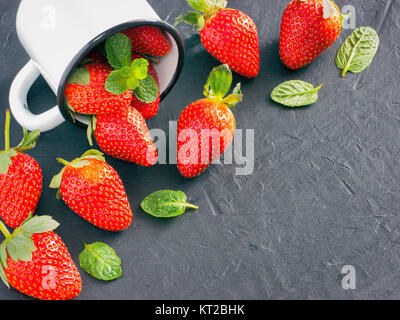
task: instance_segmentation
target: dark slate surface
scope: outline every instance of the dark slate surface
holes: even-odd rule
[[[235,76],[235,80],[242,81],[245,101],[234,111],[239,129],[255,129],[256,142],[255,169],[251,176],[235,176],[235,165],[214,166],[198,178],[188,181],[179,176],[175,165],[160,165],[146,169],[107,157],[108,162],[122,175],[136,218],[135,225],[124,232],[110,233],[97,229],[73,213],[61,202],[56,200],[54,191],[47,188],[51,178],[60,168],[54,158],[73,159],[88,149],[84,131],[68,123],[42,135],[37,148],[28,153],[37,159],[44,171],[44,190],[37,213],[53,215],[61,224],[58,230],[76,263],[84,242],[103,241],[111,245],[122,259],[123,277],[113,282],[105,283],[92,278],[81,270],[84,287],[78,299],[266,299],[309,298],[313,299],[400,298],[399,160],[400,90],[397,84],[400,52],[400,0],[354,0],[349,3],[356,7],[357,26],[368,25],[377,29],[382,43],[373,65],[360,75],[349,74],[342,80],[334,62],[336,52],[351,30],[344,30],[337,42],[314,63],[300,71],[290,72],[279,61],[278,48],[280,17],[288,1],[257,0],[253,1],[231,0],[229,5],[245,12],[254,18],[259,30],[261,49],[261,71],[258,79],[248,80]],[[162,104],[160,114],[148,123],[150,128],[168,129],[168,122],[176,120],[183,107],[201,96],[203,84],[211,68],[219,64],[206,51],[188,26],[180,26],[187,49],[185,65],[177,85]],[[2,110],[8,106],[8,90],[13,77],[28,59],[16,36],[15,15],[19,1],[0,0],[0,103]],[[200,209],[173,220],[161,221],[145,215],[139,208],[139,203],[147,194],[162,188],[181,189],[188,194],[189,200],[199,205]],[[269,101],[269,94],[276,85],[288,79],[302,79],[317,85],[324,83],[318,103],[310,107],[296,110],[285,109]],[[39,112],[55,104],[55,97],[41,78],[30,91],[29,100],[32,110]],[[150,0],[160,17],[171,21],[188,8],[184,0]],[[348,264],[356,267],[357,290],[343,290],[341,268]],[[4,286],[0,291],[0,299],[31,299]],[[15,144],[21,137],[20,128],[12,121],[12,140]],[[337,0],[341,8],[350,1]],[[4,126],[4,116],[0,116],[0,127]]]

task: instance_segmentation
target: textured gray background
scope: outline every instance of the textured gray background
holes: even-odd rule
[[[352,31],[344,30],[336,43],[309,66],[300,71],[291,72],[281,64],[278,53],[280,17],[288,1],[264,0],[245,1],[231,0],[230,5],[251,15],[258,26],[261,50],[261,70],[258,79],[248,80],[235,75],[235,81],[242,81],[245,100],[234,111],[239,129],[255,128],[256,144],[256,160],[254,173],[250,176],[235,176],[235,166],[212,166],[204,175],[192,180],[182,179],[174,165],[159,165],[146,169],[107,157],[108,162],[121,174],[136,218],[135,225],[124,232],[110,233],[96,228],[73,213],[61,202],[56,200],[55,191],[47,188],[51,178],[60,168],[54,158],[73,159],[88,149],[84,131],[67,122],[51,132],[42,134],[36,149],[29,152],[41,165],[44,175],[44,191],[38,207],[38,214],[52,214],[61,224],[57,232],[63,239],[76,263],[84,242],[103,241],[111,245],[122,259],[123,277],[113,282],[105,283],[92,278],[80,269],[84,287],[78,299],[310,299],[400,298],[399,159],[400,90],[397,84],[400,50],[400,0],[337,0],[340,8],[349,3],[356,7],[357,26],[368,25],[377,29],[381,39],[381,47],[372,65],[360,75],[349,74],[343,80],[333,61],[341,43]],[[184,107],[201,96],[203,85],[211,68],[219,64],[205,50],[189,26],[180,26],[187,50],[183,72],[176,86],[163,103],[157,117],[148,122],[150,128],[168,129],[168,121],[176,120]],[[15,33],[15,15],[19,1],[0,0],[0,110],[7,108],[9,87],[16,72],[29,60]],[[190,200],[201,208],[173,220],[161,221],[146,215],[139,209],[139,203],[147,194],[162,188],[181,189],[187,193]],[[318,104],[293,111],[270,102],[269,94],[276,85],[288,79],[302,79],[317,85],[324,83]],[[29,102],[34,112],[39,112],[55,104],[55,97],[41,78],[29,93]],[[161,17],[170,21],[189,8],[183,0],[149,0]],[[341,286],[341,268],[349,263],[357,270],[357,289],[345,291]],[[13,290],[0,287],[0,299],[31,299]],[[20,128],[12,121],[12,142],[17,143],[21,137]],[[0,124],[3,129],[4,118],[2,114]],[[54,48],[56,54],[63,48]]]

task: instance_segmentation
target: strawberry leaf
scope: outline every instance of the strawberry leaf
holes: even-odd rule
[[[90,84],[90,73],[88,69],[84,67],[78,67],[73,71],[68,80],[68,83],[71,84],[76,84],[80,85],[87,86]]]
[[[7,261],[7,255],[6,246],[6,242],[3,242],[0,246],[0,263],[6,268],[8,268]]]
[[[214,68],[211,72],[204,88],[204,94],[206,97],[213,98],[220,100],[227,94],[231,86],[232,82],[232,73],[227,64],[222,65]]]
[[[181,15],[178,17],[177,17],[175,21],[174,26],[177,26],[179,23],[184,22],[190,25],[194,25],[197,29],[199,31],[203,29],[205,22],[204,16],[198,12],[194,11],[192,11],[185,15],[186,16]]]
[[[37,233],[42,233],[54,230],[55,229],[59,226],[59,223],[56,221],[50,216],[46,215],[41,215],[43,216],[35,216],[31,218],[27,221],[20,227],[21,231],[32,234]]]
[[[186,0],[187,3],[195,10],[205,13],[209,12],[212,6],[212,4],[207,0]]]
[[[122,275],[121,262],[120,258],[116,255],[115,251],[111,247],[104,243],[100,242],[96,242],[89,245],[85,244],[84,250],[80,253],[79,258],[80,267],[89,274],[94,277],[101,280],[108,281],[118,278]]]
[[[95,149],[90,149],[81,156],[80,159],[97,159],[102,161],[105,162],[105,158],[103,157],[103,153]]]
[[[145,103],[152,103],[157,100],[157,98],[159,94],[159,89],[157,84],[154,78],[150,75],[148,75],[145,79],[140,81],[138,86],[137,87],[134,91],[135,96],[141,101]]]
[[[36,251],[36,247],[33,242],[31,238],[31,234],[27,234],[22,232],[17,232],[7,241],[7,250],[9,253],[11,258],[15,261],[21,260],[22,261],[30,261],[32,258],[32,252]]]
[[[53,176],[53,177],[49,186],[49,187],[53,189],[57,189],[60,188],[62,177],[63,174],[65,170],[65,168],[63,168],[57,175]]]
[[[10,288],[10,287],[7,277],[5,273],[4,268],[7,268],[8,267],[6,263],[5,265],[0,266],[0,277],[4,284],[9,288]],[[5,249],[5,246],[4,247]]]
[[[119,33],[109,37],[106,41],[106,45],[105,45],[107,57],[109,64],[115,69],[121,69],[124,67],[129,67],[131,64],[132,44],[130,39],[126,35]]]
[[[70,162],[72,163],[70,165],[74,168],[81,168],[89,165],[91,164],[87,161],[83,160],[80,160],[75,162],[76,161]]]
[[[36,145],[36,140],[39,138],[40,134],[40,130],[35,130],[31,132],[27,133],[29,132],[24,128],[23,129],[23,134],[24,136],[22,141],[20,142],[18,146],[14,148],[15,150],[20,151],[28,150],[34,148]]]
[[[94,132],[96,128],[97,118],[94,116],[89,116],[89,121],[88,126],[86,132],[87,138],[90,146],[93,146],[93,142],[92,138],[93,132]]]

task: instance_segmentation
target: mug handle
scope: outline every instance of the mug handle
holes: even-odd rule
[[[27,103],[27,95],[29,90],[40,74],[40,72],[33,60],[30,60],[19,72],[14,79],[10,88],[9,101],[11,112],[18,123],[23,127],[30,131],[39,130],[42,132],[48,131],[56,127],[65,121],[57,105],[51,108],[51,109],[43,113],[37,115],[30,112]]]

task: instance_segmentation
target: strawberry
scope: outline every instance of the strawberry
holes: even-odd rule
[[[36,216],[27,218],[11,235],[0,221],[0,229],[6,238],[0,246],[0,276],[4,283],[10,288],[10,285],[20,292],[38,299],[49,300],[65,300],[72,299],[79,295],[82,285],[80,275],[65,245],[60,237],[53,231],[59,224],[49,216]]]
[[[157,151],[154,145],[145,120],[139,111],[132,107],[130,107],[120,112],[104,115],[93,116],[88,126],[87,133],[89,144],[93,145],[91,137],[94,134],[97,144],[103,152],[115,158],[145,166],[153,166],[157,161]]]
[[[13,228],[18,227],[30,214],[35,212],[42,190],[42,172],[38,163],[32,157],[22,152],[35,147],[35,142],[40,134],[39,130],[28,133],[26,129],[23,129],[24,137],[20,144],[14,148],[10,148],[9,136],[10,116],[10,111],[6,110],[5,140],[5,150],[0,152],[0,215],[6,224]]]
[[[171,45],[167,37],[162,30],[156,27],[152,26],[142,26],[128,29],[122,32],[124,34],[131,40],[132,44],[132,50],[137,53],[153,56],[164,56],[168,54],[171,49]]]
[[[211,1],[205,0],[186,0],[192,8],[205,14],[203,15],[198,12],[190,12],[185,16],[177,17],[176,24],[182,21],[191,24],[195,25],[200,34],[201,41],[208,52],[218,60],[224,64],[228,64],[231,69],[239,74],[249,78],[257,77],[259,70],[259,43],[257,27],[252,19],[241,11],[230,9],[225,9],[228,1],[222,0]]]
[[[281,23],[281,27],[279,49],[281,60],[287,67],[294,70],[299,69],[307,65],[317,58],[321,53],[332,45],[338,37],[341,31],[342,23],[342,17],[338,8],[332,0],[292,0],[284,11]]]
[[[149,119],[155,116],[157,113],[159,109],[160,99],[160,93],[158,76],[156,71],[153,65],[149,60],[148,70],[148,74],[152,76],[154,79],[157,85],[158,89],[158,95],[157,99],[153,102],[149,103],[144,102],[138,99],[135,94],[133,95],[132,100],[132,106],[136,109],[142,114],[145,119]],[[143,57],[138,54],[132,54],[132,60],[143,58]]]
[[[96,150],[89,150],[79,158],[69,162],[59,158],[57,160],[65,166],[60,173],[53,177],[50,187],[58,190],[57,195],[58,199],[62,198],[68,207],[69,207],[80,216],[94,225],[102,229],[112,231],[120,231],[129,227],[133,218],[131,210],[123,184],[118,174],[110,165],[106,163],[102,153]]]
[[[227,64],[214,68],[211,73],[205,86],[204,93],[206,97],[191,104],[184,109],[181,114],[178,121],[177,148],[177,157],[178,169],[183,176],[189,178],[195,177],[204,171],[214,160],[218,159],[221,155],[231,143],[233,139],[235,127],[235,119],[231,110],[236,104],[242,100],[242,95],[240,92],[240,83],[236,86],[232,94],[225,98],[224,97],[231,87],[232,79],[232,74]]]
[[[106,61],[102,60],[101,56],[93,52],[86,61],[92,61],[75,69],[69,79],[65,90],[66,104],[69,110],[74,113],[89,114],[104,114],[118,111],[127,107],[131,103],[132,97],[132,91],[128,90],[122,94],[116,95],[109,92],[105,89],[105,81],[112,71],[112,69]]]

